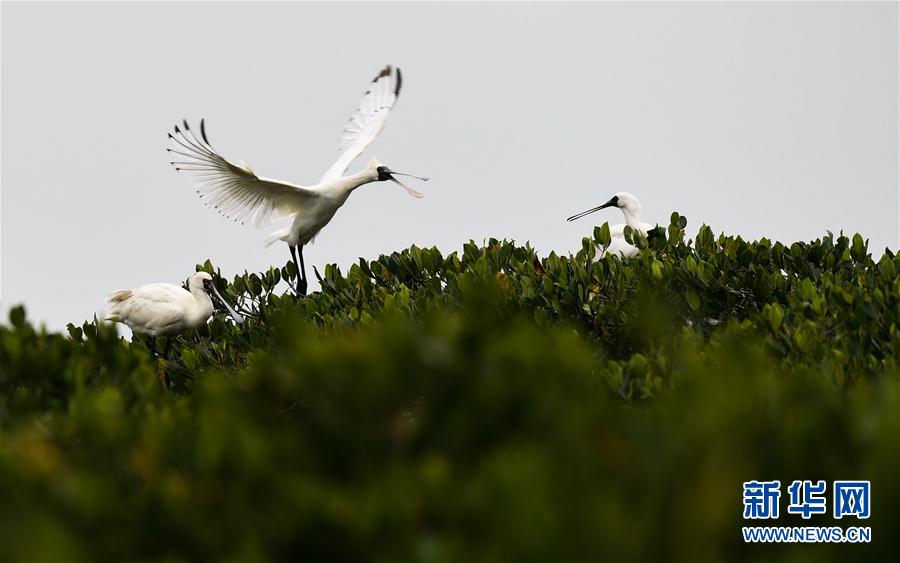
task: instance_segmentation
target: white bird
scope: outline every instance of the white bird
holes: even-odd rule
[[[116,291],[107,297],[107,302],[112,305],[104,320],[123,323],[135,332],[145,334],[151,337],[151,355],[156,355],[156,337],[171,337],[190,329],[195,329],[206,323],[212,314],[214,309],[210,294],[220,300],[236,323],[242,324],[244,320],[227,302],[216,289],[211,276],[205,272],[197,272],[190,277],[188,283],[189,291],[176,284],[162,283],[149,284],[136,288]],[[163,357],[167,357],[173,338],[168,338]]]
[[[226,217],[241,222],[253,220],[258,228],[274,219],[292,217],[292,224],[288,227],[271,233],[266,242],[267,246],[278,240],[285,241],[289,246],[292,258],[298,270],[297,293],[306,295],[307,283],[302,246],[312,241],[356,188],[371,182],[389,180],[401,186],[413,197],[420,198],[424,196],[400,182],[395,176],[406,175],[425,181],[429,179],[393,171],[373,158],[364,170],[344,177],[349,166],[381,132],[398,98],[402,82],[401,70],[387,65],[374,79],[355,112],[345,126],[341,139],[339,157],[314,186],[303,186],[258,176],[245,164],[235,164],[227,160],[212,148],[206,136],[204,121],[200,121],[200,139],[196,136],[184,120],[184,132],[177,126],[169,137],[172,147],[167,149],[179,159],[171,163],[177,170],[187,172],[204,203]]]
[[[637,197],[626,192],[619,192],[604,204],[569,217],[567,221],[571,222],[594,212],[610,207],[617,207],[622,210],[625,217],[626,223],[610,227],[611,242],[604,252],[601,252],[600,257],[608,254],[617,254],[623,258],[628,258],[635,255],[640,251],[636,247],[628,243],[624,236],[624,229],[626,225],[646,236],[655,226],[640,221],[638,214],[641,209],[641,204]]]

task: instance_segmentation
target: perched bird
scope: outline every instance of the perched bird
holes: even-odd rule
[[[172,164],[177,170],[187,172],[203,202],[227,218],[242,222],[253,220],[258,228],[274,219],[292,217],[292,224],[288,227],[271,233],[266,242],[267,246],[280,239],[287,243],[298,272],[297,293],[305,296],[308,285],[303,257],[303,245],[310,243],[346,201],[353,190],[367,183],[388,180],[398,184],[414,197],[421,199],[423,195],[402,183],[396,176],[409,176],[425,181],[429,179],[394,171],[373,158],[363,170],[355,174],[344,176],[349,166],[380,133],[398,98],[402,82],[401,70],[387,65],[374,79],[355,112],[345,126],[341,140],[339,157],[314,186],[303,186],[258,176],[249,166],[230,162],[213,149],[207,138],[204,121],[200,122],[199,139],[183,120],[183,130],[176,125],[169,137],[172,146],[167,150],[176,157]]]
[[[107,297],[107,301],[112,307],[103,320],[123,323],[135,332],[145,334],[151,337],[151,356],[156,355],[156,337],[168,337],[163,357],[167,357],[174,337],[187,330],[197,328],[206,323],[211,316],[214,309],[210,294],[214,295],[225,307],[236,323],[242,324],[244,320],[218,292],[210,275],[205,272],[197,272],[188,279],[188,291],[178,285],[166,283],[149,284],[133,289],[118,290]]]
[[[572,216],[566,220],[570,222],[608,207],[617,207],[622,210],[625,217],[626,223],[610,227],[611,243],[599,256],[603,257],[606,253],[617,254],[624,258],[635,256],[639,251],[636,247],[628,243],[624,236],[624,229],[626,225],[646,236],[654,226],[640,221],[638,214],[642,208],[640,202],[634,195],[624,192],[619,192],[608,201],[600,206],[590,209]]]

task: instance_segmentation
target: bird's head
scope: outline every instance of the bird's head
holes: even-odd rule
[[[619,192],[613,197],[616,201],[616,206],[625,211],[633,213],[638,213],[641,209],[641,204],[637,197],[627,192]]]
[[[208,295],[216,297],[224,306],[230,315],[237,324],[242,324],[244,321],[243,317],[233,309],[231,305],[223,298],[216,288],[212,276],[206,272],[201,271],[192,275],[188,283],[190,290],[201,289]]]
[[[203,271],[194,273],[189,279],[188,284],[189,289],[192,290],[199,289],[209,293],[211,292],[212,282],[213,279],[211,275]]]
[[[623,210],[627,214],[637,214],[641,209],[641,204],[637,197],[627,192],[619,192],[604,204],[569,217],[566,221],[572,221],[597,211],[610,207],[617,207]]]
[[[402,187],[412,196],[418,198],[424,197],[423,194],[409,187],[396,178],[396,176],[406,176],[418,179],[422,181],[428,181],[430,178],[417,176],[410,174],[397,172],[384,165],[374,158],[369,161],[368,169],[373,175],[376,181],[391,181]]]

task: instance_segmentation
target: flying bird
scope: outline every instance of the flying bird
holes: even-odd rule
[[[611,241],[609,246],[601,253],[600,258],[606,254],[617,254],[623,258],[629,258],[639,253],[639,249],[627,242],[624,235],[624,227],[628,226],[646,236],[655,226],[640,221],[638,214],[641,209],[641,204],[637,197],[626,192],[619,192],[608,201],[600,206],[587,210],[572,216],[566,220],[570,222],[600,210],[610,207],[616,207],[622,210],[625,217],[626,223],[617,225],[610,228]]]
[[[168,136],[171,146],[167,149],[176,159],[170,163],[178,170],[187,173],[203,202],[227,218],[243,223],[251,220],[260,228],[272,220],[290,217],[292,221],[289,227],[271,233],[266,242],[267,246],[279,240],[288,243],[292,259],[298,271],[297,294],[305,295],[308,286],[302,248],[314,239],[356,188],[371,182],[391,181],[401,186],[413,197],[422,198],[422,194],[401,182],[396,176],[408,176],[425,181],[429,179],[395,171],[373,158],[361,172],[344,176],[350,165],[381,132],[399,96],[402,80],[400,69],[386,66],[374,78],[355,112],[346,124],[340,140],[339,157],[314,186],[304,186],[258,176],[247,164],[236,164],[226,159],[211,146],[206,134],[204,120],[200,121],[199,138],[184,120],[183,129],[176,125]]]
[[[107,302],[111,304],[110,310],[103,320],[123,323],[135,332],[148,335],[151,339],[151,356],[156,356],[156,337],[167,337],[163,358],[167,357],[174,337],[187,330],[197,328],[206,323],[211,316],[214,308],[210,295],[214,295],[225,307],[236,323],[241,324],[245,321],[219,293],[215,287],[212,277],[207,272],[197,272],[188,279],[188,291],[178,285],[166,283],[153,283],[136,288],[116,291],[107,297]]]

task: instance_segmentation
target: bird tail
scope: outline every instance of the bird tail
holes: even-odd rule
[[[104,316],[103,320],[115,322],[120,320],[119,310],[122,303],[132,297],[133,293],[130,289],[116,291],[107,297],[107,302],[112,304],[110,312]]]
[[[270,246],[274,243],[279,240],[286,240],[290,234],[290,227],[282,229],[273,232],[268,235],[264,242],[264,246],[266,247]]]
[[[120,303],[130,298],[133,293],[130,289],[116,291],[107,297],[107,302],[113,304]]]

